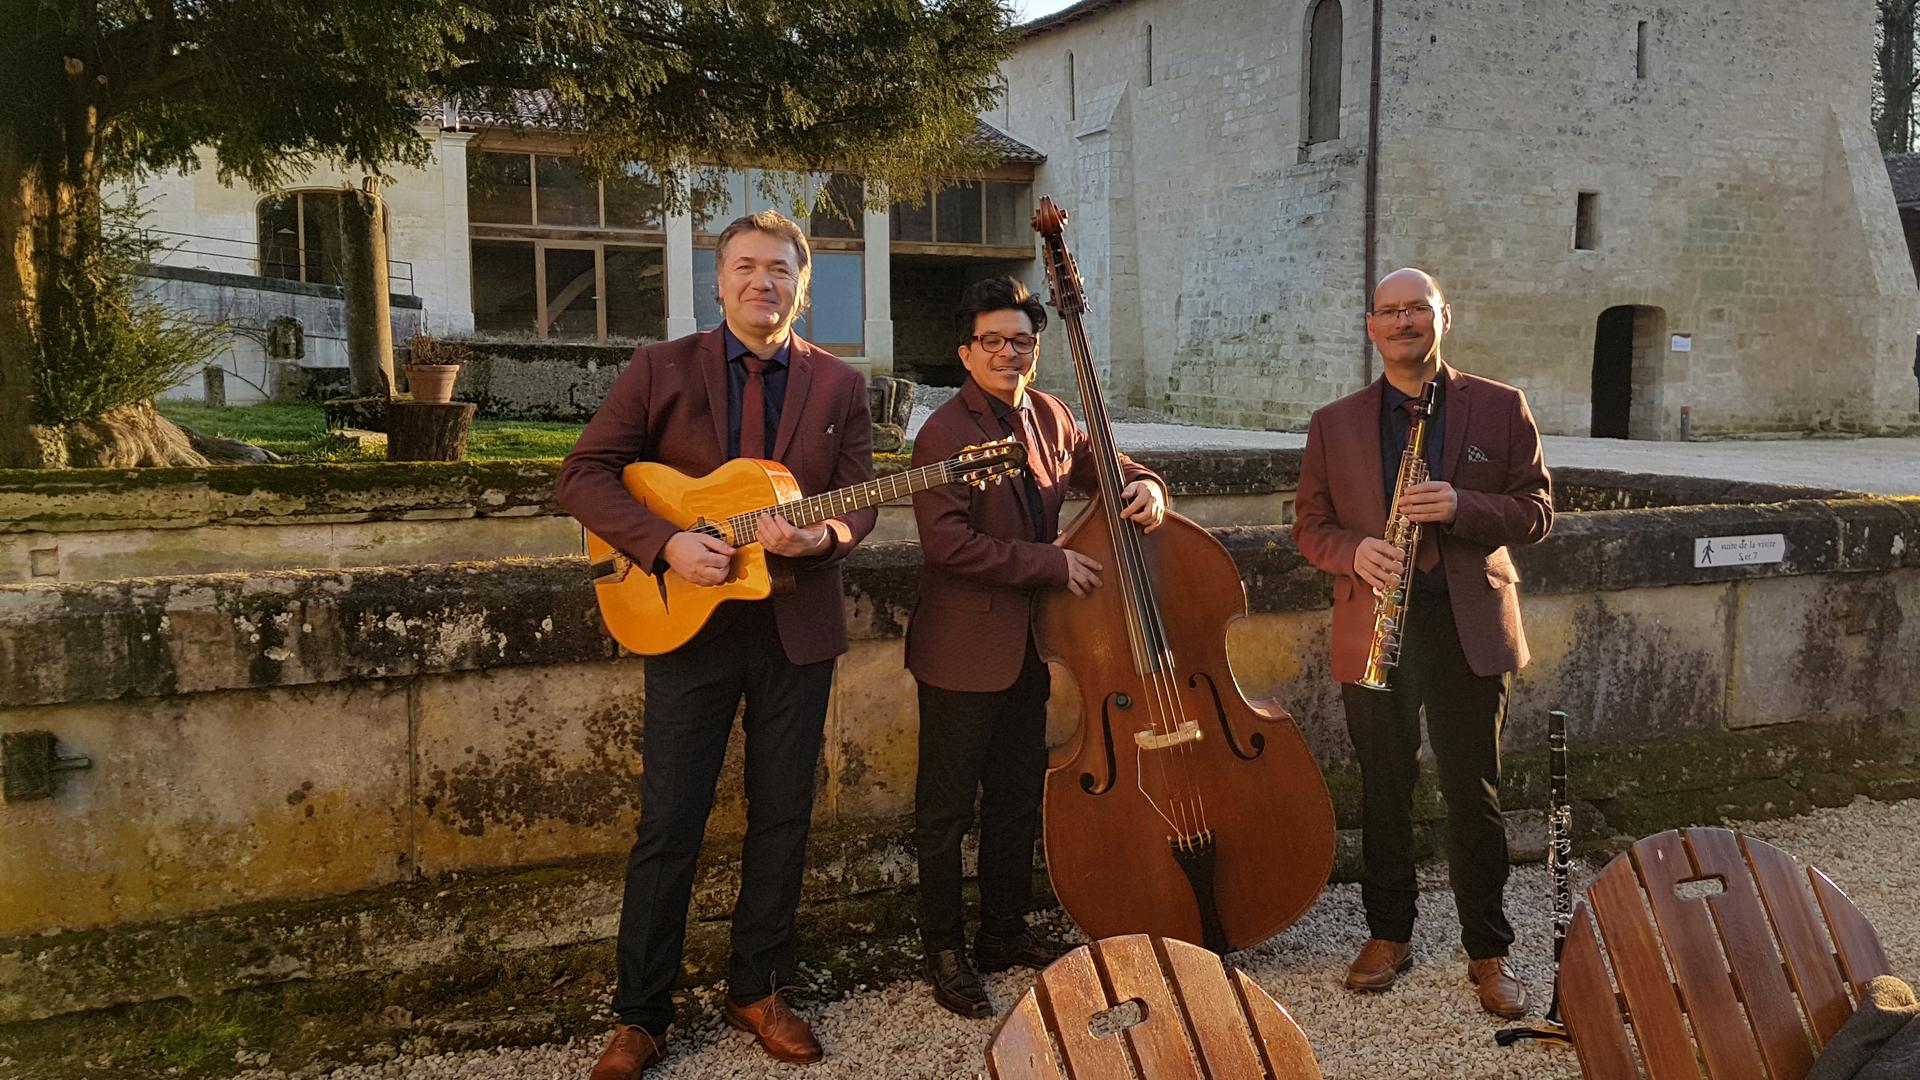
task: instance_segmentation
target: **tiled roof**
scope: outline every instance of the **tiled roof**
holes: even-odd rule
[[[1896,203],[1903,207],[1920,204],[1920,153],[1885,154],[1885,162]]]
[[[563,126],[551,94],[544,91],[520,91],[503,107],[481,109],[458,103],[450,107],[446,101],[422,101],[419,113],[422,122],[432,124],[452,124],[462,131],[525,127],[557,129]],[[1045,154],[1016,139],[985,121],[976,118],[974,140],[998,151],[1005,162],[1038,164],[1045,161]]]
[[[1018,27],[1023,35],[1030,38],[1064,27],[1072,23],[1123,5],[1128,0],[1082,0],[1051,14],[1033,20]]]
[[[1045,154],[1011,136],[990,123],[976,118],[975,140],[999,151],[1004,161],[1039,164],[1046,160]]]

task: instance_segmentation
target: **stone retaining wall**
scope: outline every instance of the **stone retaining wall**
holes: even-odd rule
[[[48,730],[92,768],[62,775],[54,799],[0,804],[0,1022],[286,979],[391,970],[609,936],[637,795],[641,660],[619,657],[602,632],[577,558],[0,587],[0,731]],[[1604,845],[1674,824],[1789,813],[1866,794],[1914,794],[1920,674],[1920,499],[1853,499],[1564,514],[1548,542],[1517,553],[1535,662],[1516,683],[1507,746],[1515,853],[1539,852],[1545,711],[1570,711],[1574,788],[1583,840]],[[855,643],[840,665],[828,725],[807,890],[810,932],[833,933],[835,905],[900,889],[913,879],[907,832],[915,754],[913,683],[901,668],[901,634],[913,606],[918,554],[913,544],[874,544],[850,559],[846,598]],[[1236,677],[1249,697],[1274,697],[1293,711],[1327,774],[1343,830],[1357,826],[1357,785],[1327,664],[1329,579],[1305,564],[1280,526],[1218,529],[1241,570],[1253,613],[1229,633]],[[692,969],[710,972],[721,957],[743,816],[737,743],[722,781],[696,898]],[[1779,565],[1693,567],[1695,537],[1781,533],[1788,555]],[[1061,677],[1051,737],[1067,736],[1077,692]],[[1430,825],[1440,817],[1430,786],[1422,786],[1419,814]],[[1342,833],[1342,872],[1352,868],[1353,835]]]

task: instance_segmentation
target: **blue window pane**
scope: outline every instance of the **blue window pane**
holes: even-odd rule
[[[695,249],[693,260],[693,278],[692,282],[695,318],[698,329],[704,331],[718,327],[723,320],[722,308],[715,294],[717,287],[717,268],[713,249]]]
[[[856,355],[864,344],[864,276],[862,254],[842,252],[820,252],[813,255],[812,305],[799,332],[809,341],[839,347]]]

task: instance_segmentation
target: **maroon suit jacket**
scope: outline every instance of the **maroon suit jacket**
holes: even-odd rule
[[[621,470],[634,461],[656,461],[698,478],[726,461],[728,393],[722,330],[715,330],[639,348],[568,455],[555,482],[555,501],[586,527],[645,567],[664,567],[663,547],[679,528],[636,502],[620,483]],[[771,458],[786,466],[807,496],[873,479],[871,425],[863,376],[843,361],[795,336],[792,340],[786,390]],[[834,544],[822,555],[787,561],[797,588],[772,598],[782,645],[793,664],[811,663],[833,658],[847,650],[839,561],[873,528],[877,512],[871,508],[826,520]]]
[[[1018,678],[1028,645],[1034,598],[1042,588],[1064,588],[1068,580],[1066,552],[1052,543],[1035,540],[1022,480],[1014,476],[984,490],[955,484],[918,493],[912,497],[924,558],[918,600],[907,634],[906,664],[917,679],[947,690],[985,692],[1005,690]],[[1068,488],[1090,491],[1098,486],[1090,440],[1058,397],[1028,389],[1034,439],[1028,439],[1028,466],[1037,481],[1046,528],[1039,535],[1053,535]],[[914,466],[941,461],[966,446],[1004,437],[984,391],[968,378],[957,394],[933,412],[914,441]],[[1124,480],[1160,479],[1155,473],[1122,457]]]
[[[1544,466],[1538,429],[1518,389],[1458,371],[1443,362],[1445,427],[1441,479],[1453,484],[1459,501],[1452,525],[1423,528],[1438,539],[1455,625],[1470,668],[1482,677],[1518,670],[1529,662],[1516,593],[1519,578],[1506,547],[1535,543],[1548,536],[1554,516],[1549,474]],[[1297,494],[1293,535],[1299,549],[1314,566],[1334,575],[1333,674],[1342,683],[1361,679],[1373,627],[1374,593],[1353,573],[1353,555],[1363,537],[1384,535],[1387,498],[1383,485],[1379,420],[1384,381],[1380,380],[1313,413]]]

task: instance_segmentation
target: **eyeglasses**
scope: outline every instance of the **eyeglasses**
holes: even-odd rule
[[[1014,352],[1021,355],[1032,354],[1037,348],[1038,339],[1035,335],[1023,334],[1010,337],[995,333],[973,335],[969,340],[977,343],[988,352],[997,352],[1010,344]]]
[[[1423,323],[1431,320],[1435,313],[1435,308],[1425,303],[1420,303],[1400,307],[1375,309],[1367,313],[1372,317],[1385,321],[1397,323],[1404,317],[1415,323]]]

